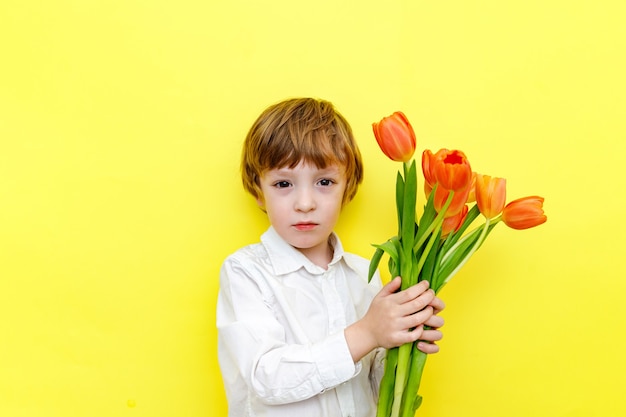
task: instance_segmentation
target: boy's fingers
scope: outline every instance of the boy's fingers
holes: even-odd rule
[[[425,353],[430,354],[438,353],[439,352],[439,348],[436,344],[432,343],[422,342],[418,342],[417,346],[419,350]]]
[[[442,331],[429,329],[430,330],[424,330],[421,335],[420,339],[429,342],[435,342],[441,340],[443,337],[443,333],[441,332]]]
[[[427,290],[416,297],[408,300],[401,305],[401,310],[404,315],[410,315],[425,309],[425,308],[430,306],[430,304],[435,296],[433,290]],[[430,312],[435,311],[431,307]]]
[[[422,325],[432,317],[433,311],[431,307],[425,307],[421,311],[405,316],[406,321],[403,322],[405,328],[409,329],[417,327]]]
[[[441,317],[436,315],[432,315],[428,320],[426,320],[425,324],[430,327],[436,329],[442,327],[444,324],[444,319]]]
[[[419,283],[412,286],[402,291],[397,293],[397,297],[396,299],[399,304],[407,303],[415,299],[425,292],[428,289],[429,285],[428,281],[420,281]]]
[[[431,302],[430,304],[433,308],[436,315],[437,314],[443,310],[445,308],[445,304],[439,297],[435,297]]]

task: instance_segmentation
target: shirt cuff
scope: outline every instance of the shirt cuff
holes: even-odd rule
[[[356,376],[361,370],[361,362],[355,364],[350,353],[345,336],[343,331],[330,335],[323,343],[315,344],[311,347],[312,358],[317,367],[320,377],[320,381],[325,389],[330,389]]]

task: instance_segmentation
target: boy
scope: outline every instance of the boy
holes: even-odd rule
[[[424,281],[399,293],[400,279],[396,278],[382,288],[379,274],[367,283],[368,260],[345,252],[333,230],[343,206],[353,198],[362,179],[362,160],[349,125],[329,102],[308,98],[285,100],[266,109],[252,126],[243,145],[242,172],[244,188],[251,193],[268,216],[271,226],[261,237],[261,242],[242,248],[227,258],[222,266],[217,309],[218,353],[231,417],[265,416],[270,417],[363,417],[375,415],[378,387],[383,371],[384,349],[421,339],[418,347],[428,354],[439,350],[433,342],[440,340],[443,321],[437,314],[444,306]],[[434,330],[422,330],[425,324]]]

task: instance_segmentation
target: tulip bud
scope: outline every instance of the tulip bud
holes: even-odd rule
[[[547,221],[547,216],[544,214],[543,207],[544,198],[537,196],[529,196],[512,201],[505,206],[502,215],[502,219],[507,226],[514,229],[521,230],[537,226]]]
[[[495,217],[501,213],[505,205],[506,199],[506,179],[502,178],[498,178],[480,174],[476,174],[476,181],[475,190],[476,202],[480,211],[485,217],[490,219]]]
[[[406,162],[410,160],[415,152],[416,144],[416,137],[412,127],[407,118],[402,112],[394,112],[391,116],[385,117],[379,122],[371,124],[378,144],[385,155],[394,161],[402,162]]]

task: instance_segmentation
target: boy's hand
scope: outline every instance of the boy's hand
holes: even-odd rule
[[[443,336],[442,332],[437,329],[444,325],[444,319],[437,315],[446,307],[443,301],[437,297],[434,298],[430,305],[433,309],[433,315],[424,324],[430,328],[424,329],[417,345],[418,349],[425,353],[432,354],[439,352],[439,347],[434,342],[441,340]]]
[[[436,328],[443,325],[443,319],[432,315],[444,308],[443,302],[435,296],[434,292],[428,289],[429,282],[423,281],[403,291],[397,292],[401,284],[401,279],[397,277],[382,288],[373,300],[368,311],[363,318],[347,328],[345,334],[350,351],[355,362],[359,360],[373,349],[379,347],[390,348],[421,339],[426,341],[419,348],[427,353],[433,353],[439,349],[436,345],[429,343],[441,339],[441,332],[437,330],[423,330],[424,324]]]

